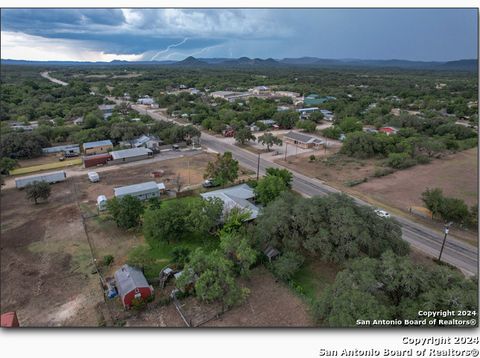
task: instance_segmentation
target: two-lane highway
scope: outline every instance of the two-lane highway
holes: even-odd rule
[[[410,243],[413,247],[432,257],[437,257],[439,253],[443,239],[442,234],[425,226],[400,216],[393,216],[401,225],[402,229],[403,239]],[[466,274],[470,275],[474,275],[478,273],[478,248],[460,241],[449,236],[442,256],[442,260],[459,268]],[[202,132],[202,145],[220,153],[227,151],[232,152],[233,156],[243,166],[256,172],[258,163],[258,157],[254,154],[241,149],[233,145],[226,143],[211,135]],[[290,170],[293,174],[293,181],[292,186],[294,190],[308,197],[325,195],[341,191],[327,185],[319,180],[308,177],[294,171]],[[272,167],[283,168],[282,166],[262,159],[260,159],[260,174],[264,174],[267,167]],[[357,198],[352,197],[358,205],[371,205]]]

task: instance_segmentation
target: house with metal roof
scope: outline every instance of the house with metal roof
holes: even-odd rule
[[[324,142],[322,139],[312,136],[301,133],[291,131],[286,134],[283,136],[284,142],[298,146],[306,149],[318,147],[324,144]]]
[[[148,96],[143,96],[145,97],[140,98],[137,100],[137,104],[148,105],[153,105],[151,104],[155,103],[154,99]]]
[[[114,188],[114,196],[117,198],[121,198],[129,195],[137,198],[141,200],[145,200],[156,197],[160,197],[160,191],[166,189],[163,183],[158,184],[152,180],[148,182],[140,183],[132,185]]]
[[[238,208],[243,211],[251,213],[250,214],[249,220],[255,219],[259,213],[259,208],[251,202],[255,196],[254,192],[252,188],[246,184],[243,184],[231,187],[208,192],[200,194],[203,199],[207,200],[213,198],[218,198],[222,200],[224,205],[223,208],[223,215],[225,216],[228,212],[234,208]]]
[[[120,145],[127,147],[136,148],[142,147],[150,149],[154,151],[154,152],[158,151],[158,149],[164,142],[157,137],[152,135],[146,135],[144,134],[137,138],[133,139],[129,141],[124,141],[120,142]]]
[[[116,105],[114,104],[101,104],[103,105],[99,105],[98,108],[102,113],[103,114],[103,118],[106,119],[110,117],[113,113],[113,109],[114,109]]]
[[[151,158],[153,157],[153,151],[150,149],[142,147],[138,148],[134,148],[115,151],[111,151],[112,159],[111,164],[117,164],[135,161]]]
[[[113,150],[113,143],[109,140],[103,140],[99,141],[89,142],[83,143],[83,150],[86,155],[91,155],[103,153],[107,153],[112,150]]]
[[[118,294],[121,299],[122,303],[126,309],[130,308],[135,300],[141,301],[149,298],[153,293],[153,287],[149,285],[145,277],[140,269],[127,265],[123,265],[120,269],[116,271],[114,275],[116,288],[117,288]]]

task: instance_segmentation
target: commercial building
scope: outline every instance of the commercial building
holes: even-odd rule
[[[148,96],[143,96],[145,97],[140,98],[137,100],[137,104],[148,105],[153,105],[151,104],[155,103],[154,99]]]
[[[142,183],[121,187],[114,189],[114,197],[120,198],[128,195],[133,196],[141,200],[145,200],[156,197],[160,197],[160,187],[165,188],[163,183],[158,184],[153,181]]]
[[[112,156],[112,160],[111,164],[116,164],[136,161],[145,159],[153,157],[153,151],[147,148],[139,147],[141,148],[136,148],[120,150],[110,152],[111,156]]]
[[[292,144],[300,147],[305,149],[316,148],[324,144],[324,141],[319,138],[311,136],[301,133],[291,131],[284,135],[283,139],[285,143]]]
[[[83,150],[86,156],[87,155],[93,155],[103,153],[107,153],[112,150],[113,150],[113,145],[111,141],[109,140],[100,140],[102,141],[98,141],[83,143]]]

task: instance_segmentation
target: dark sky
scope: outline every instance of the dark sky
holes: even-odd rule
[[[135,60],[151,60],[182,59],[191,55],[197,57],[247,57],[274,58],[313,56],[323,58],[337,58],[434,60],[443,61],[477,57],[477,11],[473,9],[277,9],[260,10],[168,9],[116,10],[108,9],[64,9],[60,10],[25,9],[21,10],[3,10],[1,20],[2,58],[37,60],[70,60],[109,61],[114,59]]]

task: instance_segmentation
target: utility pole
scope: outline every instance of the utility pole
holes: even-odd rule
[[[260,153],[258,153],[257,169],[257,181],[259,180],[259,176],[260,162]]]
[[[286,162],[287,156],[288,144],[289,143],[285,142],[286,145],[285,150],[285,155],[284,159]]]
[[[444,248],[446,242],[447,236],[449,232],[449,227],[451,226],[452,222],[450,222],[444,226],[444,237],[441,249],[439,254],[438,261],[440,261]]]

